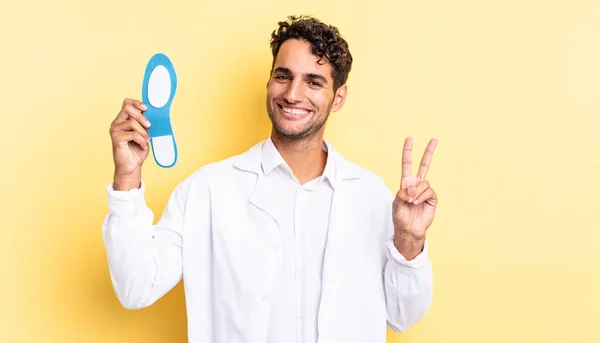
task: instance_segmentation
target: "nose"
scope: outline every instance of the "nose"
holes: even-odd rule
[[[292,82],[288,83],[288,85],[284,93],[284,98],[288,103],[293,104],[299,102],[301,98],[302,94],[302,85],[301,80],[293,80]]]

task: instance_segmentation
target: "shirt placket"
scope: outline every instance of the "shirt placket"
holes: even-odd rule
[[[302,220],[306,214],[306,193],[302,187],[297,187],[295,202],[294,230],[295,252],[295,262],[296,268],[295,272],[296,282],[296,307],[297,329],[297,342],[299,343],[303,342],[304,336],[304,315],[305,303],[304,284],[303,280],[305,267],[304,262],[304,230]]]

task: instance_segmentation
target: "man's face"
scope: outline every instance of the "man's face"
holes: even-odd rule
[[[319,65],[319,58],[311,53],[311,44],[303,40],[293,39],[288,39],[281,46],[276,57],[267,92],[267,110],[271,121],[276,131],[286,138],[300,140],[314,135],[324,129],[324,125],[331,111],[337,111],[342,105],[346,92],[346,86],[341,86],[335,94],[333,90],[332,64],[324,58]]]

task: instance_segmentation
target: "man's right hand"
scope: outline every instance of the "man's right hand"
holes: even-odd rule
[[[115,169],[114,174],[114,189],[127,191],[141,186],[141,172],[142,166],[149,153],[150,143],[147,129],[150,127],[150,123],[143,114],[142,111],[146,111],[147,107],[140,101],[132,99],[124,99],[121,110],[112,123],[109,131],[111,136],[113,152],[113,157]]]

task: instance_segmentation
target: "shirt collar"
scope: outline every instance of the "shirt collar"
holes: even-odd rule
[[[279,166],[281,166],[291,174],[293,174],[291,170],[275,146],[270,136],[265,142],[262,148],[261,157],[261,164],[264,175],[268,175],[272,171]],[[326,164],[324,171],[320,178],[319,182],[327,179],[332,187],[335,188],[336,174],[336,164],[335,155],[329,143],[325,140],[323,140],[322,149],[326,152],[328,152]]]

